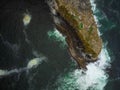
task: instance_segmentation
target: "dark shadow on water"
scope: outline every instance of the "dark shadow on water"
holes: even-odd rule
[[[59,47],[59,43],[54,42],[48,39],[47,33],[49,30],[53,30],[53,22],[49,11],[49,7],[47,5],[44,1],[45,0],[35,0],[37,1],[31,0],[18,0],[12,1],[2,0],[0,4],[1,9],[0,10],[0,23],[1,21],[0,28],[0,69],[5,69],[9,70],[17,68],[21,68],[26,66],[29,60],[34,58],[33,51],[37,51],[38,54],[42,54],[46,56],[48,58],[47,62],[44,63],[35,69],[30,70],[29,74],[25,74],[27,73],[25,72],[18,74],[13,74],[9,76],[2,78],[0,78],[0,90],[40,90],[46,88],[46,86],[51,87],[55,82],[58,76],[63,73],[66,68],[70,69],[71,60],[66,49],[62,49]],[[30,23],[27,28],[25,28],[22,21],[23,15],[26,11],[26,8],[32,16],[31,22]],[[23,30],[25,30],[27,34],[28,40],[30,40],[30,43],[26,42],[25,38],[26,38],[23,32]],[[54,90],[53,88],[50,90]]]

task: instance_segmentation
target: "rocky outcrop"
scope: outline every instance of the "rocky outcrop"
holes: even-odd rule
[[[86,68],[86,65],[87,63],[96,61],[101,50],[102,46],[102,41],[99,35],[98,36],[97,26],[94,19],[92,10],[91,9],[91,5],[89,0],[51,0],[53,1],[49,2],[49,5],[53,14],[53,16],[56,28],[66,37],[66,43],[67,41],[69,51],[71,55],[77,62],[80,68]]]

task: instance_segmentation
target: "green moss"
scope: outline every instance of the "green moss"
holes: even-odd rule
[[[79,29],[82,30],[83,28],[83,23],[80,23],[79,25]]]

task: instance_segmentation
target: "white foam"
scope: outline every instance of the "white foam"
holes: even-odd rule
[[[90,0],[91,6],[92,6],[91,11],[92,9],[93,13],[100,12],[98,11],[100,10],[96,9],[96,5],[95,2],[94,4],[95,0]],[[98,16],[93,15],[94,19],[96,23],[97,27],[100,27],[101,25],[98,20],[97,17]],[[100,36],[102,35],[98,29],[97,29],[99,37]]]
[[[0,69],[0,76],[3,76],[8,74],[7,71],[8,70],[4,70]]]
[[[104,90],[105,85],[107,84],[109,75],[106,73],[106,69],[110,67],[110,58],[106,49],[104,48],[103,48],[99,56],[99,60],[98,61],[93,63],[89,63],[87,66],[87,70],[86,71],[81,69],[76,69],[72,72],[67,73],[63,76],[58,78],[57,84],[58,86],[57,90],[77,90],[75,89],[80,90]]]
[[[0,69],[0,78],[2,78],[2,77],[10,75],[14,73],[18,73],[26,70],[26,68],[20,68],[22,69],[18,69],[6,70]]]
[[[23,22],[24,26],[27,26],[30,22],[32,18],[32,16],[28,13],[24,13],[23,16]]]
[[[79,87],[79,90],[88,90],[86,89],[95,90],[103,90],[105,86],[106,85],[108,80],[106,79],[108,79],[108,75],[105,70],[106,68],[110,67],[110,58],[108,54],[108,53],[105,48],[103,48],[99,57],[101,59],[97,61],[98,62],[88,64],[87,67],[87,71],[84,71],[84,73],[81,73],[81,70],[75,70],[74,73],[75,77],[76,77],[78,78],[76,82],[76,83]]]
[[[27,67],[29,69],[37,67],[37,66],[43,62],[44,59],[45,61],[46,57],[42,57],[40,58],[35,58],[31,60],[28,62]]]

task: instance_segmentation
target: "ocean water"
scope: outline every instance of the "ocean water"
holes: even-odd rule
[[[119,20],[120,12],[120,0],[91,0],[92,7],[100,35],[104,41],[103,48],[99,56],[99,60],[97,62],[88,64],[87,71],[77,69],[77,65],[74,60],[70,56],[67,50],[67,45],[65,41],[65,37],[64,37],[55,29],[50,11],[48,6],[45,2],[45,0],[14,0],[12,1],[2,0],[0,4],[0,43],[0,90],[120,90],[120,46],[120,18]]]

